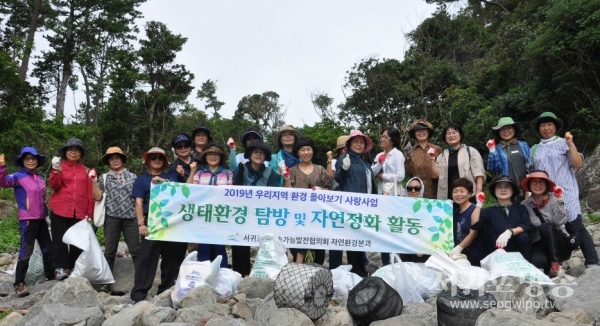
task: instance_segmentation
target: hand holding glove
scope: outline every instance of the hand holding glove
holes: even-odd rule
[[[495,152],[495,148],[496,144],[494,139],[491,139],[486,143],[486,147],[488,147],[490,153],[494,153]]]
[[[93,168],[89,170],[88,175],[92,180],[92,181],[96,182],[97,180],[97,173],[95,169],[96,168]]]
[[[431,159],[435,159],[436,157],[436,150],[434,148],[430,148],[427,152],[428,155]]]
[[[562,197],[564,192],[563,188],[562,188],[558,186],[555,187],[553,192],[555,197],[558,198]]]
[[[389,195],[391,192],[393,188],[393,183],[389,182],[388,183],[384,183],[382,187],[383,193],[385,195]]]
[[[485,203],[486,196],[484,192],[481,192],[476,195],[476,200],[477,202],[476,207],[483,207],[484,201]]]
[[[462,251],[464,248],[459,245],[456,245],[449,254],[449,257],[453,257],[454,256],[459,255],[463,252]]]
[[[348,155],[346,155],[342,161],[342,169],[347,171],[350,167],[351,163],[350,156]]]
[[[231,150],[233,150],[237,147],[236,146],[234,139],[231,137],[229,137],[227,141],[227,144]]]
[[[284,173],[283,174],[284,180],[289,180],[291,176],[290,168],[286,166],[284,169]]]
[[[512,233],[510,229],[507,229],[499,236],[496,242],[496,247],[500,249],[504,248],[506,247],[508,242],[512,235]]]
[[[282,176],[285,174],[286,170],[286,168],[285,161],[280,161],[277,166],[277,173]]]
[[[60,171],[61,169],[60,163],[61,159],[60,157],[53,157],[51,162],[52,166],[53,169],[56,170]]]
[[[386,155],[387,154],[383,153],[381,154],[380,154],[378,158],[378,162],[381,164],[385,161],[386,157]]]
[[[406,155],[406,158],[408,158],[412,157],[413,153],[413,148],[411,143],[409,141],[405,147],[404,146],[404,151]]]

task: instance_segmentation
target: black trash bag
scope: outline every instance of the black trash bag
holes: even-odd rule
[[[481,292],[477,290],[466,291],[459,288],[453,297],[452,290],[448,290],[439,295],[436,302],[437,308],[437,318],[439,326],[470,326],[475,325],[479,316],[486,311],[496,306],[496,300],[494,295],[490,293]]]
[[[331,272],[326,268],[317,264],[309,264],[287,263],[281,270],[276,280],[274,290],[274,299],[278,308],[294,308],[302,312],[314,321],[324,315],[328,307],[333,295],[333,281]]]
[[[357,321],[368,326],[373,321],[383,320],[397,316],[401,314],[403,307],[403,302],[398,292],[389,285],[382,279],[378,277],[366,277],[353,288],[350,290],[347,302],[347,308],[352,317]]]

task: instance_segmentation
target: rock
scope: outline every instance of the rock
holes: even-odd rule
[[[174,309],[166,307],[159,307],[155,306],[144,312],[142,316],[142,325],[147,326],[153,326],[161,324],[167,322],[171,322],[175,320],[176,316],[176,312]]]
[[[215,304],[217,301],[216,296],[211,288],[205,287],[197,287],[199,288],[194,288],[186,293],[183,297],[180,304],[181,308],[191,307],[194,306],[206,304]]]
[[[245,299],[244,302],[246,304],[252,309],[255,311],[256,311],[259,306],[264,302],[264,300],[259,298],[248,298],[250,299]]]
[[[401,314],[402,315],[430,315],[435,312],[436,312],[436,308],[430,304],[423,302],[419,302],[417,303],[412,303],[405,305]]]
[[[356,321],[352,317],[348,311],[345,306],[334,306],[330,305],[323,316],[314,322],[315,326],[353,326],[357,325]]]
[[[496,300],[497,305],[491,308],[499,308],[510,309],[533,316],[537,315],[544,316],[551,311],[551,306],[548,300],[543,287],[538,284],[523,280],[517,277],[512,277],[501,277],[494,280],[490,281],[485,284],[485,292],[493,294]],[[510,305],[508,308],[506,305]]]
[[[310,318],[303,313],[296,309],[292,308],[279,308],[274,311],[268,316],[266,321],[265,326],[279,326],[283,325],[292,326],[313,326],[314,324]]]
[[[228,316],[224,316],[222,317],[214,317],[209,320],[205,325],[206,326],[246,326],[246,323],[238,319]]]
[[[570,324],[590,324],[591,322],[586,312],[580,309],[576,309],[578,310],[574,310],[562,312],[553,312],[541,319],[543,320],[563,325]]]
[[[142,319],[143,314],[147,311],[155,307],[153,304],[147,301],[140,301],[140,302],[123,310],[117,314],[111,316],[104,322],[103,326],[134,326],[141,325]]]
[[[17,322],[14,326],[39,325],[74,325],[79,324],[89,326],[102,326],[105,319],[101,309],[98,307],[75,307],[58,303],[49,303],[43,305],[34,316],[30,317],[29,313]]]
[[[0,253],[0,266],[4,266],[8,265],[12,263],[13,257],[11,254],[5,253]]]
[[[487,311],[480,315],[476,322],[475,326],[505,326],[509,325],[530,326],[546,326],[553,325],[546,321],[538,320],[531,316],[511,310],[506,310],[494,308]]]
[[[172,291],[173,293],[173,288],[166,290],[160,294],[155,297],[151,302],[158,306],[173,308],[173,304],[171,296]]]
[[[242,279],[238,285],[238,291],[245,293],[247,298],[259,298],[264,299],[269,293],[273,292],[275,284],[275,280],[271,279],[259,278],[251,277],[247,277]]]
[[[177,310],[175,322],[190,323],[196,325],[204,318],[208,317],[210,318],[218,316],[224,316],[228,315],[230,311],[228,306],[219,304],[206,304],[202,305],[198,305],[184,308]]]
[[[133,304],[134,302],[127,296],[108,296],[101,299],[106,309],[116,305]]]
[[[600,146],[598,146],[591,155],[585,158],[583,166],[577,170],[575,174],[578,183],[580,198],[586,201],[589,207],[595,210],[600,210],[600,205],[599,196],[597,196],[600,186],[598,186],[600,183]]]
[[[554,300],[554,308],[561,312],[580,309],[586,312],[591,321],[597,324],[600,323],[600,288],[597,281],[600,279],[600,267],[587,268],[585,274],[578,278],[575,283],[567,285],[561,285],[557,286],[550,292],[549,296],[550,300]]]
[[[395,317],[384,320],[372,322],[369,326],[436,326],[437,323],[435,319],[429,316],[417,315],[402,315]]]
[[[7,316],[0,320],[0,326],[11,326],[15,325],[18,321],[22,319],[23,317],[24,316],[19,313],[15,312],[11,312],[11,313],[7,315]]]
[[[232,307],[232,309],[231,313],[233,317],[240,318],[247,320],[249,320],[253,319],[254,313],[256,309],[257,308],[252,308],[247,304],[243,302],[239,302]]]
[[[9,274],[11,278],[10,285],[11,292],[9,296],[0,299],[3,307],[10,308],[16,310],[23,310],[31,308],[35,304],[45,296],[48,291],[58,283],[58,281],[50,281],[38,284],[32,286],[28,286],[28,288],[30,295],[22,298],[18,298],[14,292],[14,289],[11,284],[15,282]],[[4,274],[0,273],[0,275],[8,275]]]
[[[11,217],[16,211],[17,209],[16,202],[11,200],[0,200],[0,219],[3,219]]]
[[[257,308],[254,315],[254,320],[262,323],[266,323],[267,321],[267,317],[274,311],[278,309],[276,305],[273,297],[273,293],[270,293],[265,297],[263,302]]]
[[[128,257],[126,258],[122,258],[116,257],[113,274],[115,281],[111,286],[112,291],[118,293],[129,293],[134,285],[135,269],[133,263],[132,258]]]
[[[0,273],[0,296],[4,296],[2,297],[8,296],[15,293],[14,290],[14,277],[15,276],[4,273]]]

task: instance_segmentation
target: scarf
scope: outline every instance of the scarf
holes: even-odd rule
[[[507,216],[509,215],[509,208],[512,204],[512,202],[510,202],[507,204],[502,204],[497,201],[496,204],[497,207],[502,207],[504,210]]]
[[[217,183],[218,174],[222,172],[225,169],[221,166],[217,166],[219,167],[213,172],[208,166],[206,166],[203,171],[203,172],[212,174],[211,175],[208,185],[216,185]]]
[[[545,145],[550,143],[556,140],[560,139],[560,137],[559,136],[555,136],[547,139],[542,139],[540,140],[540,144],[544,144]]]
[[[247,180],[252,180],[250,184],[250,186],[255,186],[260,180],[260,179],[263,175],[266,167],[262,164],[258,171],[254,170],[251,165],[251,161],[249,161],[245,163],[248,172],[246,176]]]
[[[296,157],[290,152],[285,150],[286,149],[281,149],[282,156],[285,162],[285,165],[290,168],[295,166],[299,164],[300,163],[300,159]]]
[[[538,209],[543,207],[548,203],[549,199],[549,195],[547,194],[546,194],[543,199],[541,203],[536,202],[532,195],[532,199],[534,199],[530,202],[533,208],[537,208]]]
[[[506,146],[509,147],[511,145],[517,144],[519,142],[514,138],[511,139],[507,141],[501,140],[500,142]]]

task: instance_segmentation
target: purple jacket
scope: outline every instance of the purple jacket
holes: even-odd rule
[[[23,168],[13,174],[7,176],[6,166],[0,166],[0,187],[5,188],[13,187],[18,209],[18,216],[19,220],[43,219],[47,216],[45,179],[40,175]]]

